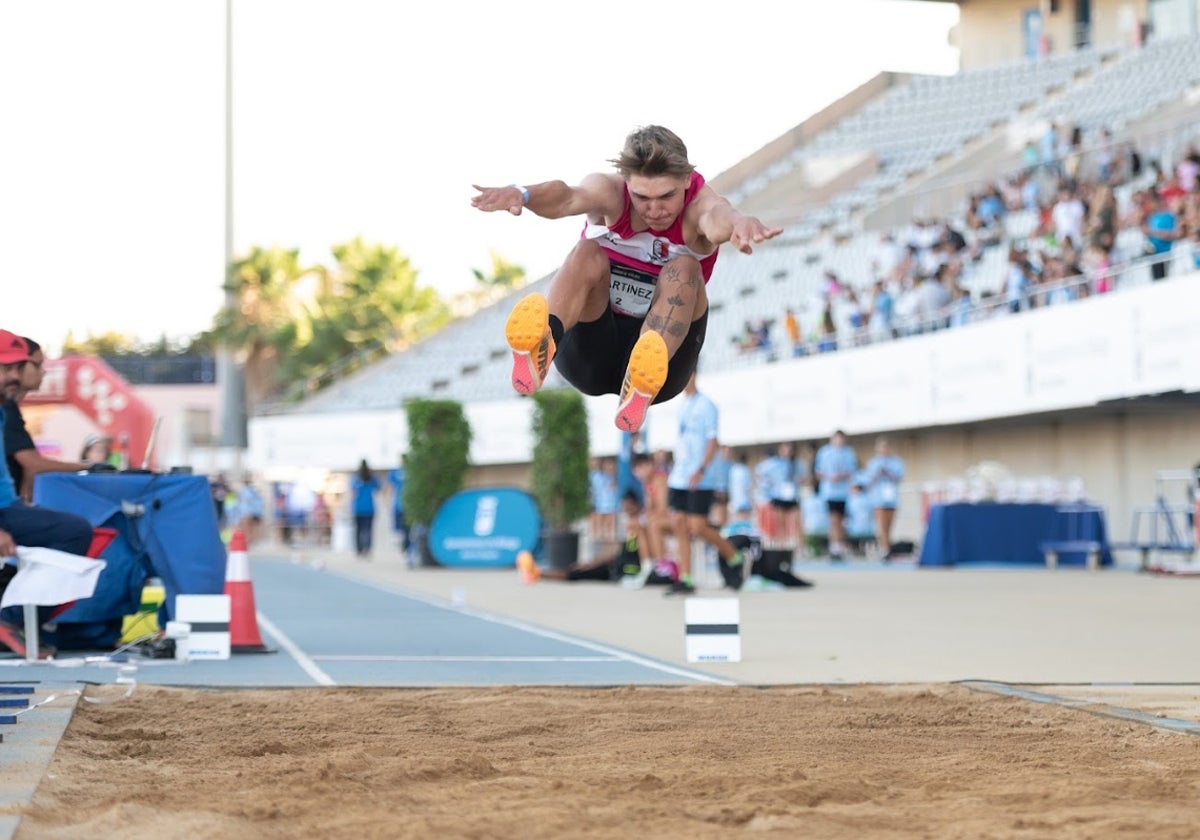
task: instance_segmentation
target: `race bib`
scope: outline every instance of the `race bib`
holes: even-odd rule
[[[610,303],[613,310],[621,314],[637,317],[643,317],[647,314],[655,292],[655,278],[643,273],[614,263],[610,272]]]

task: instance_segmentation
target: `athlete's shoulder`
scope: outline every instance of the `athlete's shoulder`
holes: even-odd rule
[[[591,173],[583,178],[576,190],[585,197],[586,212],[610,218],[614,218],[620,215],[624,207],[626,199],[626,187],[624,179],[617,173]]]

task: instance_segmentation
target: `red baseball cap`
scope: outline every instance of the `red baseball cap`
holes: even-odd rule
[[[9,365],[29,361],[30,356],[28,345],[23,338],[7,330],[0,330],[0,364]]]

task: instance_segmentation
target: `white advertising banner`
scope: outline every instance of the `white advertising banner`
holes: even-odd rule
[[[251,418],[248,431],[248,466],[255,471],[269,470],[274,467],[340,469],[352,471],[364,457],[371,465],[381,468],[392,466],[407,447],[408,436],[406,419],[401,408],[392,410],[304,414],[300,413]]]
[[[1193,391],[1200,389],[1200,332],[1197,306],[1200,302],[1200,290],[1196,285],[1200,277],[1195,277],[1193,282],[1178,282],[1150,287],[1132,303],[1129,314],[1134,341],[1134,378],[1125,395],[1161,393],[1176,390]]]
[[[463,407],[473,434],[469,460],[473,463],[482,464],[523,463],[531,459],[531,439],[530,434],[533,404],[532,400],[515,398],[507,401],[467,404]],[[407,438],[403,441],[405,450],[408,442]]]
[[[1007,414],[1026,389],[1023,348],[1013,338],[1012,319],[1000,318],[993,321],[937,333],[924,339],[929,342],[926,362],[930,370],[930,397],[923,425],[948,424]]]

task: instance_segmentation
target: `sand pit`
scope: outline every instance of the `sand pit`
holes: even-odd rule
[[[16,835],[18,839],[154,836],[157,840],[220,838],[562,838],[589,837],[722,838],[737,834],[835,838],[1121,837],[1192,838],[1200,831],[1200,742],[1197,737],[949,685],[882,687],[665,688],[337,689],[205,691],[141,686],[130,699],[106,705],[81,704]]]

